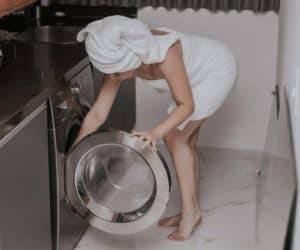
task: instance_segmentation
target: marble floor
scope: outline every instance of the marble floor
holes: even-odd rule
[[[135,249],[140,250],[195,250],[199,249],[208,250],[256,250],[260,249],[255,245],[255,222],[256,178],[261,155],[255,152],[227,149],[204,148],[200,147],[199,150],[201,169],[201,197],[200,197],[203,214],[202,224],[195,230],[191,238],[184,242],[175,242],[171,241],[166,238],[174,229],[161,228],[155,225],[148,229],[132,236],[115,236],[103,233],[93,228],[89,228],[75,249],[80,250],[131,250]],[[169,203],[164,216],[171,215],[178,212],[180,208],[180,197],[173,168],[170,167],[173,183],[172,190]],[[171,167],[170,158],[165,149],[161,147],[161,151],[166,158],[169,166]]]

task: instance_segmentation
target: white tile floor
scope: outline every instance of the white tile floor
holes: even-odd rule
[[[201,164],[201,204],[203,212],[203,219],[202,223],[195,231],[191,238],[184,242],[172,242],[165,237],[175,229],[160,228],[155,225],[148,229],[132,236],[114,236],[103,233],[93,228],[89,228],[75,249],[78,250],[166,250],[170,249],[175,250],[195,250],[199,249],[206,250],[258,250],[258,246],[254,246],[255,238],[255,196],[256,174],[259,166],[260,154],[255,152],[227,149],[200,148],[199,152]],[[162,147],[162,151],[171,169],[173,184],[170,201],[165,214],[167,216],[178,212],[180,208],[180,198],[176,181],[173,169],[171,165],[169,156]]]

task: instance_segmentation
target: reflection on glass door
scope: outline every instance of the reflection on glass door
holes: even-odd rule
[[[273,94],[274,95],[265,144],[264,153],[262,159],[260,172],[258,176],[257,189],[256,225],[257,244],[265,249],[280,250],[284,249],[285,240],[290,217],[290,213],[296,189],[295,174],[295,168],[293,146],[291,138],[291,130],[289,120],[288,104],[286,96],[278,91],[274,91]],[[280,100],[281,104],[280,113],[278,109]]]

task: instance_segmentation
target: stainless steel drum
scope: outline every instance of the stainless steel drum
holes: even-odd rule
[[[97,131],[84,139],[68,154],[65,167],[65,180],[66,196],[69,203],[74,209],[78,213],[84,218],[93,226],[105,232],[116,234],[130,234],[138,232],[150,226],[158,220],[165,210],[169,197],[171,181],[167,166],[159,152],[154,152],[148,147],[141,150],[141,140],[136,137],[129,136],[128,133],[116,131],[107,131],[103,132]]]

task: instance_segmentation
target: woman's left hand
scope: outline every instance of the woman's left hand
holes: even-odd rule
[[[156,135],[156,133],[150,130],[151,131],[140,131],[140,132],[132,130],[131,135],[132,136],[136,136],[140,139],[145,142],[141,147],[140,149],[142,149],[148,146],[150,146],[153,151],[157,151],[156,142],[159,138],[160,137]]]

